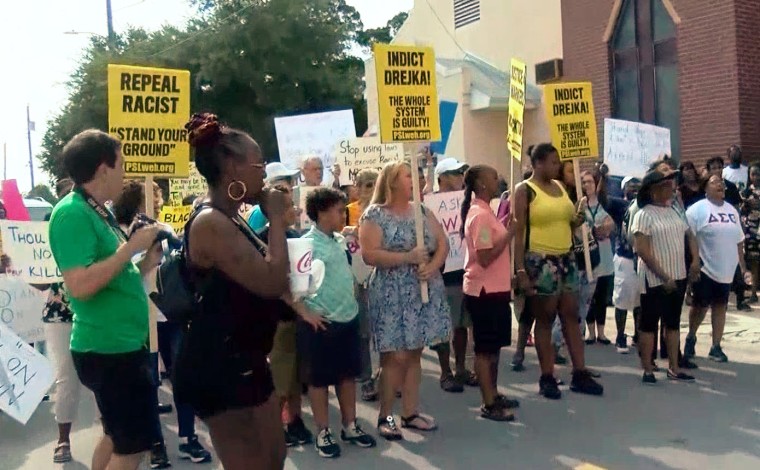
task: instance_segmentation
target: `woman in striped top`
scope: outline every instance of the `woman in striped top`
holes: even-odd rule
[[[642,380],[646,384],[656,384],[656,379],[653,373],[653,345],[659,319],[666,327],[666,341],[670,366],[667,373],[669,379],[683,381],[694,381],[693,377],[681,372],[679,368],[679,329],[682,305],[686,289],[687,275],[685,256],[687,240],[692,259],[688,274],[692,280],[698,279],[700,270],[697,243],[687,224],[673,206],[675,178],[676,173],[672,171],[651,171],[644,177],[637,201],[639,209],[633,220],[631,231],[634,235],[634,247],[639,256],[638,272],[643,286],[641,300],[641,316],[639,324],[639,347],[644,374]]]

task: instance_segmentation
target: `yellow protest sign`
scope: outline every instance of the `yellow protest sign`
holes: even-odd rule
[[[170,194],[169,200],[172,206],[178,206],[182,205],[182,201],[185,197],[192,196],[201,196],[206,194],[208,190],[205,178],[199,173],[194,162],[189,162],[189,178],[173,178],[169,180]]]
[[[149,176],[188,177],[189,146],[184,125],[189,119],[190,109],[190,72],[185,70],[164,69],[108,64],[108,102],[109,132],[121,140],[127,176]]]
[[[426,47],[398,46],[378,43],[374,45],[374,53],[377,81],[381,143],[399,142],[436,141],[441,140],[439,109],[436,84],[434,49]]]
[[[579,83],[547,84],[544,89],[544,98],[551,135],[552,144],[558,149],[561,160],[577,158],[599,157],[597,130],[592,94],[592,84],[587,82]]]
[[[164,206],[159,215],[159,222],[169,225],[178,233],[182,232],[192,212],[193,205],[186,205],[184,206]]]
[[[507,140],[511,156],[519,162],[522,155],[523,129],[523,121],[525,102],[527,68],[525,63],[513,58],[511,61],[510,84],[508,111],[508,121]]]

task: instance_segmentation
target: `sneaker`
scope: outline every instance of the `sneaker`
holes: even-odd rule
[[[378,398],[378,392],[376,387],[376,383],[374,379],[370,379],[361,385],[361,397],[363,401],[368,402],[375,402]]]
[[[679,367],[683,369],[691,370],[698,369],[698,365],[688,358],[682,358],[679,362]]]
[[[58,443],[54,450],[53,463],[64,463],[72,461],[72,456],[69,442]]]
[[[319,431],[315,444],[315,447],[320,457],[327,458],[336,458],[340,456],[341,452],[340,446],[336,442],[329,429],[327,428]]]
[[[644,372],[642,379],[642,383],[645,385],[656,385],[657,381],[656,377],[655,377],[654,373],[650,373]]]
[[[301,417],[297,416],[286,428],[287,432],[293,436],[298,443],[302,445],[306,444],[310,444],[313,440],[313,435],[308,429],[305,425]]]
[[[748,303],[757,303],[758,301],[758,297],[756,294],[752,294],[754,295],[751,295],[748,301]]]
[[[676,375],[672,370],[668,369],[667,374],[667,379],[671,380],[683,382],[694,382],[695,378],[683,372],[680,372]]]
[[[167,414],[172,412],[174,407],[170,404],[165,404],[159,403],[158,406],[158,413],[161,414]]]
[[[519,408],[520,404],[518,400],[514,399],[510,399],[506,396],[502,394],[497,394],[495,403],[507,409],[514,409]]]
[[[526,369],[522,362],[516,362],[512,361],[511,366],[512,371],[517,372],[522,372],[526,370]]]
[[[539,383],[539,393],[546,398],[555,400],[561,398],[561,392],[558,387],[557,383],[554,377],[550,375],[541,376]]]
[[[516,351],[512,358],[511,365],[512,371],[519,372],[526,370],[523,364],[524,360],[524,354],[519,351]]]
[[[440,379],[440,385],[441,389],[447,392],[452,393],[460,393],[464,392],[464,387],[461,383],[457,381],[453,375],[449,374]]]
[[[739,311],[743,311],[747,312],[748,311],[752,311],[752,307],[747,303],[746,302],[742,302],[737,304],[737,310]]]
[[[171,463],[169,460],[166,449],[165,445],[162,441],[161,443],[157,443],[152,446],[150,454],[150,467],[153,469],[162,469],[171,467]]]
[[[728,362],[728,358],[724,353],[720,345],[716,345],[711,347],[708,357],[710,360],[723,363]]]
[[[362,448],[370,448],[376,446],[376,440],[371,436],[363,431],[355,420],[348,428],[344,427],[341,432],[341,441],[356,445]]]
[[[603,386],[594,380],[588,370],[581,370],[579,371],[574,371],[572,377],[570,388],[570,390],[579,393],[598,396],[603,394]]]
[[[179,445],[179,457],[182,459],[189,459],[193,463],[203,463],[210,462],[212,458],[211,454],[199,443],[197,435],[187,438],[187,443]]]
[[[290,433],[289,433],[287,429],[284,429],[284,437],[286,445],[288,448],[297,446],[299,444],[297,439]]]
[[[616,349],[616,351],[620,354],[628,354],[630,350],[627,343],[627,338],[625,334],[618,336],[615,343]]]
[[[695,357],[695,349],[697,338],[687,335],[685,339],[683,358],[689,359]]]
[[[505,407],[498,403],[495,403],[489,406],[485,404],[481,406],[480,410],[482,418],[498,422],[511,422],[515,420],[515,417],[513,413],[508,411]]]

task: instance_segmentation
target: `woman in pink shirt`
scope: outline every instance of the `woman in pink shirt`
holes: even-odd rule
[[[492,199],[499,196],[498,174],[491,166],[475,165],[465,173],[465,192],[461,210],[462,234],[466,244],[464,284],[463,282],[464,304],[471,316],[473,327],[476,373],[479,379],[482,397],[481,417],[496,421],[513,421],[514,416],[510,409],[520,406],[517,400],[511,400],[498,393],[497,386],[499,355],[501,348],[511,344],[511,313],[510,309],[511,271],[509,245],[514,235],[509,218],[503,223],[498,220],[491,209],[489,204]]]

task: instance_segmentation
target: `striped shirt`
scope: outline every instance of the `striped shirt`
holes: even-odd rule
[[[685,235],[689,229],[687,223],[673,207],[664,207],[650,204],[636,211],[631,228],[633,234],[639,233],[649,237],[654,257],[668,276],[675,280],[681,280],[687,277],[685,262]],[[649,270],[643,260],[639,257],[638,266],[638,272],[642,282],[651,287],[656,287],[664,284],[663,280],[658,277],[655,273]]]

